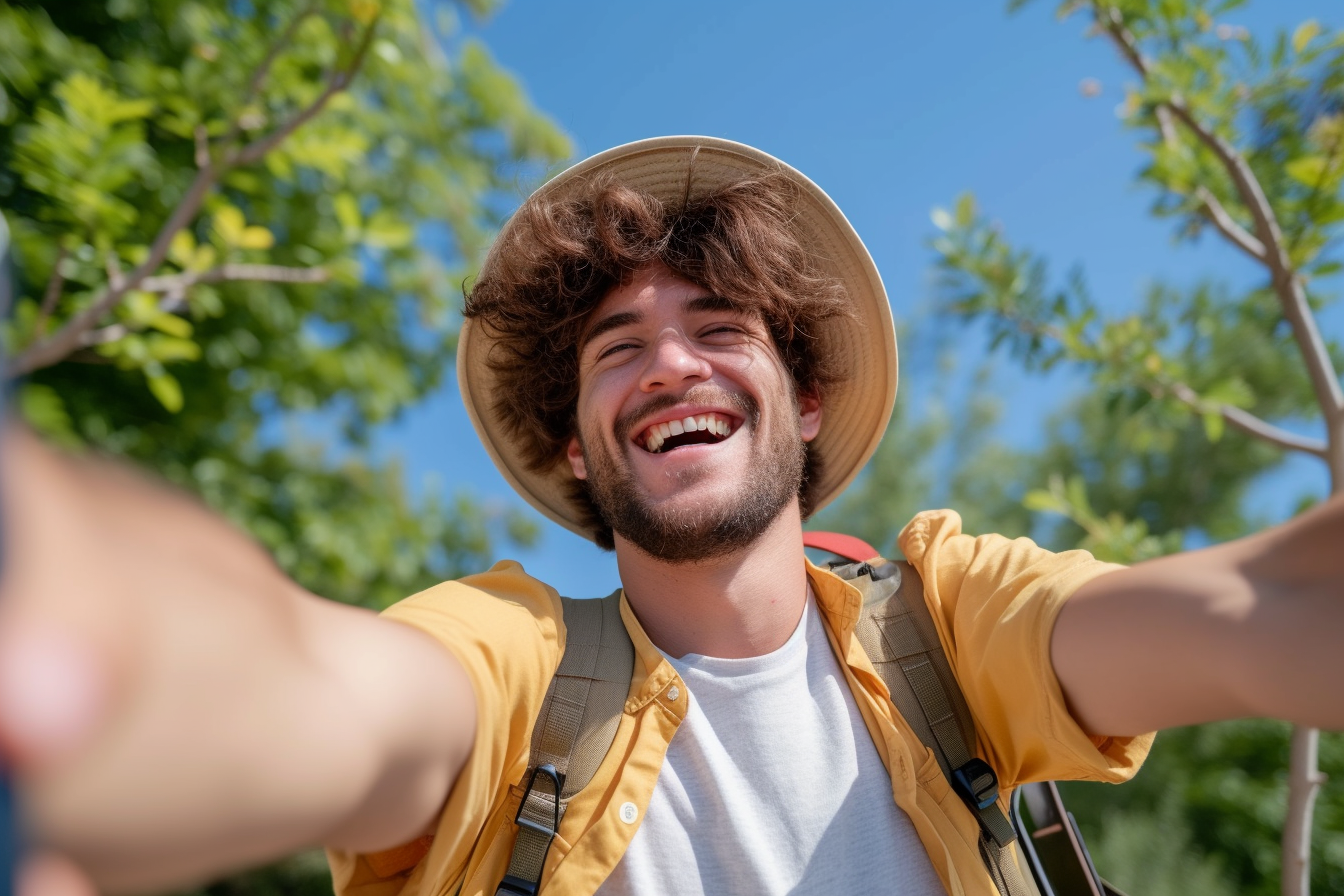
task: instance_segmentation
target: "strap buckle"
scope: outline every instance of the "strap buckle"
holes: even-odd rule
[[[506,874],[497,888],[495,896],[536,896],[538,889],[538,883],[514,876]]]
[[[992,768],[983,760],[976,756],[951,773],[952,784],[959,796],[973,808],[977,810],[984,810],[994,805],[998,798],[998,780]]]
[[[551,764],[547,763],[534,768],[529,778],[515,817],[515,823],[520,827],[524,827],[546,836],[548,845],[558,830],[561,816],[560,800],[565,776]],[[553,820],[550,827],[523,817],[522,814],[534,790],[538,775],[543,775],[551,781],[555,800],[553,807]]]
[[[533,769],[527,780],[527,784],[514,819],[518,827],[532,832],[545,838],[540,854],[544,857],[558,830],[561,817],[561,795],[565,776],[548,762]],[[553,816],[550,826],[522,816],[536,786],[539,775],[550,781],[554,793]],[[513,874],[505,874],[496,891],[496,896],[536,896],[539,886],[539,879],[533,880]]]

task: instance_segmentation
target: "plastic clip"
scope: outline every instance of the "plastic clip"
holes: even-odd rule
[[[998,780],[992,768],[983,760],[977,757],[951,772],[952,783],[959,796],[975,809],[982,810],[991,807],[998,799]]]

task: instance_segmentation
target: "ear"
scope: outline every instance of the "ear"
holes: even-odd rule
[[[582,480],[586,480],[587,476],[586,465],[583,454],[582,449],[577,436],[572,436],[567,447],[567,458],[576,479]]]
[[[814,392],[799,393],[798,402],[800,421],[800,431],[804,441],[809,442],[815,438],[819,431],[822,417],[821,401],[819,395]]]

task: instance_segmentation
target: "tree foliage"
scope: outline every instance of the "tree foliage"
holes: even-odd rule
[[[369,432],[440,386],[453,357],[460,289],[519,177],[533,177],[569,153],[568,142],[479,43],[461,36],[456,6],[399,0],[67,0],[43,4],[0,0],[0,207],[12,228],[18,292],[2,331],[17,407],[30,424],[56,442],[116,454],[148,467],[197,494],[260,540],[299,583],[326,597],[377,607],[485,562],[493,534],[528,540],[534,532],[521,516],[498,519],[465,496],[410,498],[398,464],[367,459]],[[272,867],[211,885],[211,893],[331,892],[321,853],[307,853]],[[465,2],[472,14],[489,12],[491,0]]]
[[[1235,0],[1067,0],[1056,11],[1087,17],[1089,34],[1106,39],[1134,74],[1123,108],[1125,124],[1141,136],[1145,164],[1138,179],[1156,194],[1151,213],[1172,222],[1180,239],[1217,238],[1249,257],[1263,273],[1261,281],[1238,285],[1210,276],[1188,287],[1157,283],[1132,312],[1113,313],[1117,303],[1095,300],[1081,271],[1053,280],[1044,257],[1017,246],[968,194],[934,215],[942,308],[956,318],[988,327],[993,344],[1031,371],[1066,366],[1086,378],[1090,389],[1055,418],[1025,503],[1057,522],[1036,530],[1054,547],[1086,546],[1109,558],[1128,562],[1172,551],[1184,543],[1235,538],[1261,524],[1244,511],[1244,495],[1258,476],[1280,465],[1290,451],[1323,461],[1335,491],[1344,490],[1344,353],[1320,331],[1316,315],[1335,298],[1327,287],[1341,267],[1339,241],[1344,215],[1344,35],[1311,20],[1265,41],[1234,22]],[[1085,788],[1080,795],[1096,827],[1097,851],[1129,866],[1109,869],[1119,883],[1146,892],[1227,885],[1251,893],[1306,892],[1306,843],[1315,841],[1310,883],[1321,892],[1338,892],[1344,879],[1340,847],[1344,791],[1326,789],[1316,830],[1309,828],[1316,794],[1316,734],[1269,722],[1234,722],[1164,734],[1139,783],[1104,798]],[[1320,743],[1320,765],[1326,772],[1344,773],[1338,736]],[[1171,851],[1173,842],[1195,847],[1184,860]]]
[[[370,431],[440,386],[453,356],[458,290],[497,220],[496,210],[517,177],[540,171],[568,153],[567,141],[478,43],[461,36],[455,6],[431,6],[432,23],[408,0],[64,0],[58,3],[0,3],[0,204],[12,227],[19,278],[17,298],[3,332],[11,377],[25,373],[16,402],[31,424],[55,440],[127,456],[194,490],[261,540],[299,582],[323,595],[378,606],[484,559],[493,522],[468,500],[409,499],[397,466],[358,459]],[[512,533],[527,538],[527,525],[508,519]]]

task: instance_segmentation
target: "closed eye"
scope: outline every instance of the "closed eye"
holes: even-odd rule
[[[729,344],[734,343],[744,337],[747,332],[746,328],[738,324],[715,324],[701,331],[698,338],[716,344]]]
[[[638,347],[635,343],[629,342],[621,342],[609,346],[601,351],[597,356],[596,360],[602,360],[621,351],[628,349],[634,349]]]

